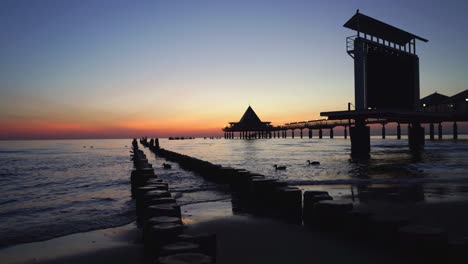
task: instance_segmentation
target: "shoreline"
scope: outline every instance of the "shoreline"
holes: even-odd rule
[[[141,253],[143,245],[139,243],[140,237],[140,231],[136,226],[136,222],[131,223],[116,227],[107,228],[90,231],[71,234],[41,241],[19,244],[0,249],[0,258],[5,264],[34,263],[63,263],[64,259],[68,263],[85,263],[83,262],[73,262],[79,259],[86,260],[86,263],[100,263],[98,260],[104,257],[122,252],[128,253],[128,258],[133,257],[141,258]],[[134,262],[137,263],[146,263],[142,260],[144,262]],[[92,261],[94,258],[96,262]]]
[[[232,201],[217,201],[213,202],[197,203],[182,206],[183,218],[184,223],[187,227],[184,233],[190,234],[203,233],[216,233],[218,240],[218,257],[219,263],[258,263],[265,260],[271,263],[284,263],[288,261],[295,263],[310,263],[311,257],[315,260],[325,260],[329,263],[341,263],[345,261],[358,261],[362,263],[410,263],[407,258],[382,247],[360,242],[356,243],[350,238],[345,235],[334,232],[325,232],[302,225],[289,224],[277,219],[245,213],[238,214],[233,212]],[[143,252],[143,244],[141,240],[141,229],[137,228],[136,223],[132,222],[123,226],[101,229],[68,235],[44,241],[14,245],[0,250],[0,258],[6,264],[22,264],[97,263],[110,262],[123,263],[152,263],[152,259],[146,258]],[[458,201],[440,205],[416,203],[408,207],[402,204],[393,206],[379,202],[364,205],[360,204],[357,208],[374,210],[378,214],[399,214],[403,213],[429,220],[426,224],[443,217],[447,225],[452,230],[446,230],[452,235],[460,234],[461,229],[468,235],[468,229],[462,225],[468,218],[468,214],[460,210],[467,207],[468,201]],[[456,218],[448,217],[447,213],[459,213]],[[338,250],[344,253],[337,256],[332,253]]]

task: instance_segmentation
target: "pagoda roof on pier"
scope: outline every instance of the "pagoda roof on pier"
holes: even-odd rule
[[[252,130],[261,129],[269,127],[271,122],[264,122],[260,120],[260,119],[253,109],[249,106],[241,118],[239,122],[230,122],[231,127],[229,128],[236,130]]]

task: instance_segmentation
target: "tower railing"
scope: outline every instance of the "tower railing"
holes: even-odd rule
[[[349,56],[350,55],[353,59],[354,57],[354,42],[357,37],[359,37],[356,35],[352,35],[354,36],[348,36],[346,39],[346,50]]]

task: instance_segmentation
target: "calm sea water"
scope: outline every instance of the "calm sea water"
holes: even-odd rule
[[[132,166],[129,155],[131,139],[111,140],[0,141],[0,246],[47,239],[73,233],[125,224],[134,220],[134,204],[131,198],[129,177]],[[372,139],[372,159],[365,161],[352,161],[349,155],[350,149],[349,140],[339,139],[301,139],[244,140],[204,139],[172,141],[164,139],[160,141],[162,147],[210,161],[222,165],[245,169],[263,174],[269,177],[278,178],[305,189],[315,186],[394,184],[423,184],[430,191],[459,197],[468,194],[468,140],[460,140],[456,142],[449,140],[426,142],[426,150],[417,156],[408,151],[407,141]],[[157,158],[146,149],[147,156],[158,174],[170,184],[171,190],[181,204],[188,204],[229,199],[229,195],[217,186],[190,172],[183,171],[175,163],[172,170],[161,169],[164,160]],[[276,171],[272,164],[287,165],[287,171]],[[306,160],[319,161],[320,166],[307,166]]]

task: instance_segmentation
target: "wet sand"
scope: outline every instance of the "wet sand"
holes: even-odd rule
[[[5,248],[0,250],[0,262],[4,264],[35,263],[104,263],[111,261],[114,263],[151,263],[143,258],[142,249],[143,247],[139,240],[141,236],[141,230],[137,229],[135,223],[132,223],[124,226],[74,234],[43,241],[17,245]]]
[[[218,263],[228,264],[235,263],[253,264],[264,263],[329,263],[408,263],[404,259],[376,249],[363,246],[330,234],[311,230],[303,226],[286,224],[276,220],[256,218],[244,216],[231,216],[201,223],[190,226],[186,232],[191,233],[216,233],[218,241]]]
[[[378,245],[374,246],[370,243],[357,242],[353,238],[337,233],[324,232],[299,225],[287,224],[277,220],[246,215],[233,215],[232,204],[230,200],[187,205],[182,207],[184,222],[187,226],[186,233],[192,234],[203,233],[216,233],[218,248],[217,254],[218,263],[309,263],[313,262],[340,263],[412,263],[407,258]],[[47,264],[70,263],[154,263],[151,259],[145,258],[141,242],[141,230],[133,223],[125,226],[70,235],[45,241],[25,244],[10,247],[0,250],[1,263],[9,264],[18,263],[36,263]],[[358,205],[380,214],[404,214],[424,224],[446,228],[451,236],[458,236],[468,230],[464,225],[468,219],[468,215],[463,209],[468,207],[468,202],[459,201],[457,202],[400,204],[378,202]]]

